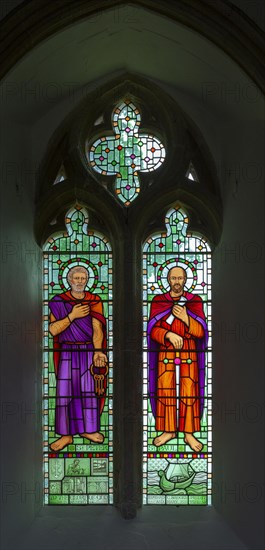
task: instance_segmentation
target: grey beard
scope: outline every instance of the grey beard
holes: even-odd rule
[[[83,293],[85,288],[85,286],[80,287],[76,285],[72,284],[71,287],[72,291],[76,292],[77,293]]]

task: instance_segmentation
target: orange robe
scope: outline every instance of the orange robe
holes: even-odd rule
[[[204,330],[201,324],[189,315],[189,327],[176,317],[170,326],[164,318],[156,323],[151,332],[151,338],[157,342],[160,346],[158,361],[157,399],[156,414],[156,430],[164,432],[174,432],[178,431],[192,433],[196,431],[200,431],[200,411],[198,379],[198,368],[195,338],[202,338],[204,335]],[[176,333],[183,338],[183,346],[181,350],[176,350],[165,336],[168,331]],[[177,396],[176,385],[176,368],[179,368],[179,391]],[[178,420],[176,412],[178,409]],[[180,363],[175,364],[175,360]],[[188,364],[187,360],[192,360]]]

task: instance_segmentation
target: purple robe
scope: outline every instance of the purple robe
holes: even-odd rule
[[[90,372],[94,352],[93,337],[92,316],[104,321],[103,317],[98,311],[98,306],[101,302],[98,296],[86,293],[90,298],[94,299],[96,311],[93,316],[93,305],[88,316],[74,320],[69,326],[54,339],[58,350],[59,345],[59,357],[57,377],[55,424],[55,433],[62,435],[72,435],[84,433],[93,433],[99,431],[100,425],[100,414],[101,400],[95,394],[93,377]],[[79,302],[73,299],[69,299],[69,292],[61,295],[56,295],[49,303],[50,309],[56,320],[64,319],[72,310],[74,304]]]

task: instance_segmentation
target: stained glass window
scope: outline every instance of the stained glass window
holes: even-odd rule
[[[144,327],[144,439],[143,446],[144,475],[143,488],[145,504],[190,505],[205,505],[211,503],[212,466],[212,370],[211,333],[211,255],[210,248],[205,239],[188,231],[189,220],[183,208],[176,207],[169,211],[165,219],[166,231],[149,237],[143,246],[143,305]]]
[[[165,158],[165,149],[159,138],[151,134],[143,133],[138,129],[141,123],[141,115],[139,110],[131,101],[127,100],[118,105],[115,109],[112,118],[112,123],[115,136],[102,136],[95,140],[91,146],[87,145],[87,153],[88,159],[92,168],[99,173],[105,176],[116,176],[115,183],[115,192],[118,198],[125,206],[129,206],[136,197],[140,191],[140,181],[139,172],[150,172],[160,167]]]
[[[44,246],[43,306],[44,324],[43,351],[43,410],[44,448],[43,452],[44,466],[44,504],[112,504],[113,491],[112,430],[112,256],[110,244],[104,236],[89,229],[86,210],[77,205],[68,212],[65,219],[66,231],[52,235]]]

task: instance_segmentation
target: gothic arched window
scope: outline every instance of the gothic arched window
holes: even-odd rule
[[[41,168],[38,188],[35,229],[38,242],[50,247],[50,261],[54,260],[58,251],[52,249],[51,234],[60,234],[60,246],[73,236],[76,229],[65,237],[65,220],[76,205],[87,210],[89,219],[88,232],[83,238],[83,253],[69,247],[62,263],[74,258],[74,266],[88,263],[91,274],[100,269],[96,292],[103,301],[110,278],[95,259],[92,238],[101,239],[113,252],[113,272],[113,298],[108,294],[108,300],[113,300],[113,319],[108,309],[109,335],[113,328],[113,401],[113,455],[113,503],[120,508],[125,517],[132,517],[143,501],[143,351],[142,347],[143,329],[142,299],[144,286],[145,328],[150,315],[148,305],[153,293],[162,296],[167,286],[168,267],[187,268],[187,282],[183,269],[178,277],[189,284],[194,277],[192,292],[204,300],[203,307],[210,321],[207,299],[210,299],[210,285],[209,251],[218,243],[222,225],[219,188],[214,164],[208,149],[199,131],[171,98],[158,87],[139,77],[124,76],[91,93],[59,128],[52,139]],[[189,491],[179,485],[172,490],[180,491],[176,502],[186,504],[206,504],[205,477],[210,478],[211,464],[206,454],[211,452],[205,437],[205,407],[200,436],[205,449],[193,450],[192,463],[187,466],[184,456],[168,457],[182,459],[178,464],[184,477],[195,479]],[[105,487],[94,484],[89,494],[87,479],[77,487],[75,479],[95,474],[91,461],[106,458],[94,455],[90,457],[90,473],[86,476],[74,476],[73,472],[86,467],[75,460],[88,457],[71,457],[67,494],[75,488],[77,496],[66,502],[96,502],[90,495],[105,495]],[[144,383],[144,421],[150,441],[145,440],[145,453],[169,453],[174,440],[163,451],[160,445],[152,445],[159,432],[155,434],[153,413],[147,408],[147,383],[145,374]],[[91,449],[85,450],[86,442],[71,443],[73,453],[100,453],[105,442],[91,443]],[[57,265],[57,271],[49,272],[49,283],[54,282],[56,286],[48,288],[51,293],[61,292],[59,276],[65,277]],[[160,502],[161,491],[156,479],[153,492],[145,487],[145,502]],[[47,365],[51,383],[51,401],[50,418],[52,426],[55,403],[55,377]],[[195,436],[201,409],[201,394],[195,394]],[[190,453],[182,436],[174,453]],[[154,253],[152,247],[159,233],[161,248]],[[105,501],[112,502],[112,477],[108,481],[110,494]],[[169,495],[162,502],[176,503],[174,495]],[[142,246],[145,254],[144,279],[142,273]],[[177,400],[179,415],[182,415],[183,402]],[[150,470],[145,455],[144,476]],[[176,483],[182,481],[171,476],[166,482]],[[165,457],[158,457],[162,459],[161,470],[165,470]],[[198,312],[190,312],[191,324]],[[48,329],[48,310],[46,305],[46,332]],[[199,283],[194,286],[195,276],[196,269]],[[105,302],[105,315],[111,302]],[[177,213],[182,221],[172,220]],[[95,462],[95,468],[101,469],[100,462]],[[107,421],[107,409],[105,409],[104,426]],[[107,354],[109,350],[101,345],[102,351]],[[50,435],[55,441],[56,435],[51,431]],[[194,246],[205,247],[195,251]],[[211,394],[205,394],[205,403]],[[47,287],[45,300],[49,300]],[[196,349],[197,355],[205,351]],[[172,223],[171,235],[167,234]],[[172,305],[179,308],[186,304]],[[204,470],[208,459],[206,475]]]

